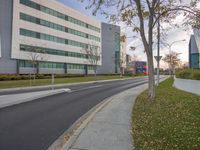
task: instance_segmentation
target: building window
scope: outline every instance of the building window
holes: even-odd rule
[[[36,32],[29,30],[24,29],[20,29],[20,35],[31,37],[35,38],[39,38],[45,40],[54,42],[64,44],[66,44],[66,40],[68,41],[67,44],[70,45],[83,48],[87,48],[87,44],[84,43],[71,40],[65,39],[51,35],[49,35],[41,33]]]
[[[63,56],[74,57],[84,59],[86,59],[86,55],[81,53],[71,52],[59,50],[47,48],[41,47],[32,46],[28,45],[20,44],[20,49],[21,51],[34,52],[47,54],[54,55]]]
[[[82,37],[87,38],[87,34],[83,32],[81,32],[77,30],[71,29],[61,25],[57,24],[41,19],[35,17],[22,13],[20,13],[20,19],[26,21],[34,23],[40,25],[51,28],[57,30],[72,34],[78,36]],[[89,37],[89,39],[100,42],[100,38],[93,35],[88,35]]]
[[[48,14],[59,18],[70,22],[84,27],[100,33],[100,28],[93,26],[88,24],[88,27],[86,23],[82,21],[69,16],[65,16],[67,15],[61,13],[57,11],[46,7],[38,4],[32,1],[28,0],[20,0],[20,3],[27,6],[38,10],[44,12]]]

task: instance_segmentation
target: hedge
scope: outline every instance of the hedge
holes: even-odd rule
[[[0,74],[0,81],[4,81],[15,80],[28,80],[30,79],[30,75],[28,74]],[[76,77],[83,77],[86,75],[78,74],[58,74],[60,75],[55,75],[55,78],[65,78],[69,77],[67,78]],[[36,79],[47,79],[51,78],[51,74],[37,74],[35,75]],[[33,76],[34,76],[32,73],[31,77],[33,80]]]
[[[196,69],[180,69],[176,70],[176,77],[178,78],[187,79],[200,80],[200,70]]]

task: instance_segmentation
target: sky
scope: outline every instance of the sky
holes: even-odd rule
[[[179,57],[183,63],[189,62],[188,61],[188,50],[190,37],[193,32],[191,29],[185,32],[183,28],[176,28],[171,30],[170,31],[167,37],[165,38],[167,43],[170,44],[175,41],[179,41],[181,42],[176,42],[171,48],[171,50],[180,53]],[[109,21],[105,19],[105,17],[100,14],[98,14],[95,16],[92,15],[92,11],[91,9],[87,10],[84,8],[88,5],[87,4],[86,2],[82,3],[80,1],[76,0],[57,0],[60,2],[67,6],[68,6],[81,12],[86,15],[94,18],[102,22],[107,22]],[[146,54],[144,53],[144,49],[142,45],[141,40],[137,39],[127,38],[127,53],[131,55],[131,56],[136,55],[138,60],[141,60],[146,61]],[[125,32],[127,37],[131,37],[132,35],[132,30],[131,32],[129,31],[133,29],[127,28],[122,24],[120,24],[122,31]],[[163,47],[163,45],[160,50],[160,55],[163,57],[167,54],[169,53],[169,49],[167,47]],[[183,19],[183,17],[182,16],[178,16],[175,21],[177,23],[181,23]],[[166,68],[168,67],[161,59],[161,61],[160,63],[162,68]],[[131,51],[130,49],[130,45],[131,46],[137,47],[135,51]],[[155,46],[154,51],[154,55],[157,55],[157,49]],[[154,59],[154,64],[156,67],[156,62]],[[181,41],[181,40],[185,40],[186,41]]]

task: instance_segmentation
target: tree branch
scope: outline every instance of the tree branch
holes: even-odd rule
[[[144,44],[145,51],[148,52],[148,48],[147,50],[148,45],[145,34],[144,27],[144,21],[141,8],[140,0],[135,0],[136,6],[137,6],[139,21],[140,19],[140,32],[142,40]]]

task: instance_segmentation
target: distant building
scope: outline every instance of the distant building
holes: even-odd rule
[[[102,65],[98,67],[97,72],[99,74],[116,74],[120,73],[120,36],[120,27],[118,26],[106,23],[102,23],[101,26],[102,46],[101,44],[102,50]]]
[[[0,73],[15,74],[13,73],[25,74],[34,72],[47,74],[54,73],[58,74],[69,73],[78,74],[93,73],[93,65],[88,60],[88,55],[82,50],[88,48],[89,45],[99,48],[101,51],[101,22],[98,21],[85,15],[54,0],[0,0]],[[116,36],[116,41],[119,45],[119,32],[114,32]],[[33,68],[32,57],[38,58]],[[116,50],[120,46],[116,44]],[[101,65],[101,59],[98,64]]]
[[[128,54],[126,54],[126,64],[127,64],[132,61],[132,59],[130,55]]]
[[[127,70],[132,72],[134,75],[138,75],[143,74],[145,75],[148,74],[148,69],[147,62],[145,61],[132,61],[128,63],[127,66]]]
[[[200,29],[195,29],[194,31],[194,35],[191,35],[189,45],[189,67],[193,69],[200,69]]]

